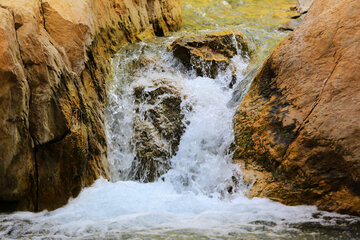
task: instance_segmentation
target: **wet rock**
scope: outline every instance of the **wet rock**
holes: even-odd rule
[[[139,180],[143,182],[152,182],[156,180],[170,169],[170,158],[177,152],[179,143],[185,127],[183,123],[184,116],[181,108],[182,98],[177,88],[169,80],[163,79],[155,79],[152,85],[146,86],[138,86],[134,88],[135,104],[137,105],[136,112],[136,116],[134,122],[134,133],[133,142],[135,146],[136,156],[133,162],[132,169],[129,175],[130,179]]]
[[[131,76],[135,76],[139,77],[140,73],[144,71],[149,72],[149,71],[158,72],[166,72],[166,70],[160,63],[159,65],[160,60],[159,58],[152,56],[144,56],[134,60],[128,65],[129,69],[130,70],[128,70]]]
[[[173,52],[173,55],[177,58],[189,69],[195,69],[199,76],[206,76],[215,79],[219,72],[224,71],[231,63],[230,59],[239,53],[245,58],[249,56],[250,52],[249,47],[245,38],[240,32],[223,32],[221,33],[216,33],[203,35],[194,37],[190,36],[181,37],[168,46],[168,49]],[[235,66],[231,66],[234,75],[236,71]]]
[[[304,204],[315,205],[324,210],[360,215],[360,104],[360,90],[359,77],[360,56],[359,45],[360,41],[359,16],[360,1],[345,1],[315,0],[302,24],[279,45],[267,60],[255,78],[247,95],[241,104],[234,118],[235,138],[235,162],[240,163],[246,179],[254,184],[250,192],[250,197],[265,197],[291,205]]]
[[[110,61],[116,51],[124,44],[156,35],[165,35],[169,31],[179,29],[181,22],[181,9],[179,0],[162,1],[156,0],[148,4],[147,1],[110,1],[32,0],[24,1],[2,0],[0,4],[0,18],[2,22],[0,29],[0,79],[1,83],[0,98],[0,211],[55,209],[66,203],[70,197],[76,197],[82,188],[90,185],[101,176],[108,178],[107,150],[105,133],[104,112],[106,97],[106,83],[111,73]]]

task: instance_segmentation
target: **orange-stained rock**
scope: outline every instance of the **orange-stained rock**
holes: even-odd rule
[[[181,10],[179,0],[155,0],[151,1],[117,0],[85,0],[81,1],[65,0],[2,0],[0,4],[0,80],[1,84],[0,95],[0,211],[53,209],[62,206],[71,197],[75,197],[83,187],[88,186],[101,176],[108,178],[107,152],[104,124],[104,110],[106,98],[106,80],[111,76],[110,59],[121,46],[126,43],[157,35],[164,35],[179,28],[181,24]]]
[[[169,44],[168,49],[173,52],[174,57],[178,58],[187,68],[196,70],[198,76],[206,76],[215,79],[219,72],[225,70],[230,64],[230,59],[236,55],[240,54],[246,57],[250,54],[249,47],[245,38],[240,32],[221,32],[219,33],[215,33],[196,36],[187,36],[179,38],[170,45]]]
[[[241,104],[234,118],[235,138],[235,148],[234,161],[241,164],[246,180],[254,183],[250,193],[251,197],[267,197],[291,205],[304,204],[317,205],[320,209],[360,215],[360,68],[360,1],[354,0],[345,1],[315,0],[301,25],[278,46],[267,60],[255,78],[247,95]]]

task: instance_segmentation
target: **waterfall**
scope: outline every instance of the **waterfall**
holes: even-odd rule
[[[302,206],[290,207],[265,199],[256,198],[250,199],[246,197],[249,186],[241,182],[241,171],[239,166],[232,164],[231,144],[233,140],[232,118],[236,108],[234,103],[248,86],[248,78],[243,73],[248,72],[249,60],[236,55],[232,60],[236,67],[237,86],[242,86],[242,90],[229,88],[232,72],[228,69],[220,73],[217,78],[197,77],[195,71],[189,71],[166,50],[166,46],[173,38],[160,38],[152,43],[137,43],[124,48],[113,61],[114,69],[114,80],[109,85],[109,102],[106,114],[106,120],[111,172],[111,182],[101,178],[92,186],[83,190],[77,198],[72,200],[65,206],[54,211],[37,213],[21,212],[8,215],[0,215],[0,239],[22,239],[26,238],[39,239],[255,239],[262,238],[285,239],[298,238],[337,239],[340,231],[344,238],[359,238],[359,218],[320,211],[312,206]],[[137,165],[133,163],[136,156],[136,142],[134,142],[136,119],[147,120],[146,112],[160,102],[137,101],[133,91],[140,87],[146,93],[160,88],[175,89],[181,100],[180,110],[184,127],[177,150],[170,158],[170,167],[164,170],[155,182],[147,183],[141,180],[135,180],[131,173]],[[159,145],[167,152],[172,152],[165,141]],[[165,91],[165,98],[172,94]],[[161,136],[160,140],[167,140]]]

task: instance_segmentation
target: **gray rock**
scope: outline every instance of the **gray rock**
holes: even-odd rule
[[[142,182],[152,182],[156,180],[170,169],[170,158],[177,152],[181,137],[184,131],[185,127],[183,123],[184,116],[182,112],[181,105],[182,99],[180,93],[175,86],[165,79],[156,79],[151,86],[139,86],[134,88],[135,102],[137,106],[136,111],[137,114],[134,123],[134,129],[135,133],[133,138],[133,142],[135,146],[136,155],[129,174],[129,179],[138,180]]]

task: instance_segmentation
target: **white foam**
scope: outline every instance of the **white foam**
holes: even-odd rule
[[[281,237],[302,236],[299,230],[289,226],[293,224],[310,223],[332,224],[323,217],[314,218],[313,214],[317,214],[351,220],[352,218],[318,211],[315,207],[304,206],[290,207],[265,199],[248,199],[242,194],[247,187],[238,179],[240,185],[236,194],[226,195],[228,186],[234,185],[233,176],[240,172],[239,167],[231,163],[232,154],[228,151],[233,139],[232,119],[235,109],[228,106],[232,96],[232,90],[227,87],[232,76],[230,72],[223,73],[216,79],[201,77],[195,77],[193,72],[182,73],[183,67],[162,49],[148,48],[141,42],[133,47],[131,54],[126,51],[113,62],[118,67],[115,81],[109,91],[110,98],[107,113],[107,130],[109,149],[109,157],[112,167],[112,182],[102,179],[98,180],[93,186],[83,190],[77,198],[72,200],[65,206],[52,212],[30,213],[24,212],[7,215],[0,215],[0,239],[21,239],[25,238],[38,239],[117,239],[172,239],[176,238],[189,239],[209,238],[218,239],[236,239],[242,236],[263,236],[277,239]],[[134,156],[134,149],[131,145],[132,129],[134,113],[134,101],[132,97],[132,87],[139,84],[150,87],[150,81],[157,78],[165,78],[169,80],[182,91],[186,130],[181,140],[178,152],[171,160],[172,168],[162,179],[153,183],[141,183],[125,180]],[[156,62],[163,65],[165,70],[157,71],[145,71],[132,76],[126,69],[131,65],[131,61],[139,58],[144,55],[154,58],[161,55],[164,62]],[[247,60],[237,58],[237,74],[239,82],[247,65]],[[192,105],[191,112],[186,106]],[[314,236],[312,231],[309,236]]]
[[[236,234],[258,233],[282,236],[282,231],[288,227],[283,223],[319,222],[324,220],[312,218],[312,214],[317,213],[316,208],[307,206],[288,207],[266,199],[255,198],[251,200],[240,195],[231,199],[222,200],[218,198],[212,198],[202,194],[197,194],[191,191],[178,192],[170,182],[141,183],[128,181],[109,182],[101,178],[93,186],[82,191],[78,197],[70,201],[68,205],[52,212],[32,213],[18,213],[0,217],[2,220],[6,219],[13,224],[0,233],[0,237],[9,236],[4,234],[12,229],[19,228],[9,235],[18,238],[34,236],[68,238],[100,238],[112,233],[118,236],[125,233],[145,235],[158,234],[166,236],[172,231],[198,233],[209,236],[215,235],[226,236],[231,233]],[[268,223],[269,227],[256,230],[256,221],[262,221]]]
[[[240,226],[255,220],[262,220],[278,222],[284,219],[291,220],[295,214],[298,220],[302,218],[307,219],[317,210],[313,207],[285,207],[280,204],[264,199],[256,199],[250,200],[243,197],[239,197],[232,200],[223,200],[208,197],[202,194],[196,194],[191,191],[178,193],[170,182],[142,183],[127,181],[120,181],[113,183],[100,179],[93,186],[82,191],[80,195],[64,207],[54,211],[35,214],[27,213],[20,213],[8,216],[13,221],[19,218],[23,221],[31,221],[25,232],[40,233],[45,227],[47,232],[42,236],[55,236],[60,234],[64,236],[75,237],[110,231],[132,232],[143,231],[151,232],[184,229],[195,229],[227,232],[232,231],[234,226]]]

